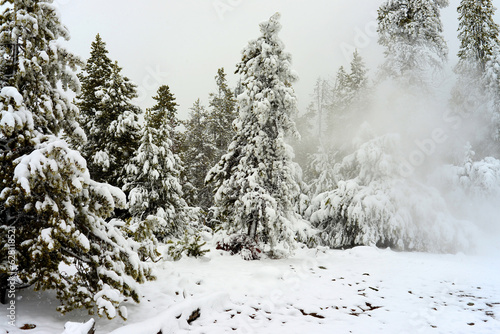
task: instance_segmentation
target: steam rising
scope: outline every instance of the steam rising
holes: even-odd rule
[[[334,175],[337,188],[315,194],[307,214],[318,227],[325,229],[327,243],[333,247],[361,244],[373,244],[411,250],[489,252],[491,247],[497,251],[500,238],[500,164],[492,135],[491,123],[492,115],[488,113],[487,100],[473,97],[474,104],[459,108],[453,98],[458,77],[450,72],[428,75],[433,79],[417,85],[407,85],[396,79],[384,78],[362,93],[362,97],[349,107],[330,129],[322,133],[321,146],[317,155],[329,153],[334,158],[328,175]],[[357,239],[344,239],[338,225],[349,226],[351,233],[357,229],[365,229]],[[318,180],[325,171],[319,167],[311,179]],[[476,87],[469,92],[481,91]],[[307,162],[302,161],[302,166],[307,166]]]

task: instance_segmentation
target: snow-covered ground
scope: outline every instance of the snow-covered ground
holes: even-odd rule
[[[117,334],[216,333],[433,333],[500,333],[500,258],[497,253],[486,256],[425,254],[421,253],[401,253],[367,247],[358,247],[346,251],[306,249],[299,249],[293,257],[280,260],[245,261],[239,257],[213,249],[202,259],[184,258],[177,262],[162,261],[157,264],[157,280],[143,285],[141,304],[127,304],[129,318],[126,322],[120,319],[109,320],[96,318],[96,334],[109,333]],[[55,310],[57,301],[52,294],[27,291],[20,291],[16,302],[17,328],[8,325],[6,319],[6,306],[1,306],[0,333],[47,333],[62,334],[66,321],[85,322],[92,318],[83,311],[60,315]],[[36,328],[29,330],[18,329],[26,324],[35,324]]]

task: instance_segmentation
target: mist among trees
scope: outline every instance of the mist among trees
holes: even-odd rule
[[[384,61],[376,68],[367,68],[362,50],[355,50],[349,64],[340,64],[337,73],[327,73],[315,82],[307,110],[298,110],[294,84],[299,78],[293,70],[293,58],[280,38],[280,15],[276,13],[260,25],[260,35],[246,44],[236,68],[238,86],[230,87],[225,72],[234,70],[221,68],[214,75],[214,91],[207,88],[208,106],[194,100],[192,106],[179,106],[167,82],[158,87],[154,105],[144,111],[134,103],[138,87],[125,76],[117,61],[109,58],[105,41],[98,34],[90,46],[90,58],[85,61],[56,42],[70,37],[51,0],[5,0],[0,25],[0,221],[0,275],[3,294],[10,268],[7,230],[15,228],[17,247],[15,253],[18,286],[56,291],[62,313],[83,307],[107,318],[128,317],[121,303],[128,297],[139,303],[138,284],[155,278],[151,268],[155,262],[204,255],[203,233],[217,236],[220,248],[249,260],[288,257],[298,247],[345,249],[362,245],[406,251],[441,252],[475,252],[498,236],[500,185],[500,55],[499,25],[493,21],[494,8],[491,0],[461,0],[458,9],[460,51],[458,64],[450,64],[439,11],[449,4],[447,0],[386,0],[378,10],[378,42],[384,49]],[[178,120],[177,109],[190,109],[188,120]],[[58,269],[63,263],[75,269],[71,275]],[[169,244],[168,254],[160,254],[158,246]],[[444,78],[452,67],[453,78]]]

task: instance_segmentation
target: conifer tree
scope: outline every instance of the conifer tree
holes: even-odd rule
[[[343,66],[339,68],[333,88],[332,100],[329,107],[329,131],[335,133],[347,128],[352,133],[359,124],[354,124],[360,120],[357,120],[359,113],[366,109],[366,104],[369,99],[367,70],[363,60],[356,50],[353,54],[353,58],[350,64],[350,74],[345,70]]]
[[[363,117],[361,113],[367,109],[367,103],[369,99],[367,70],[363,60],[357,51],[355,51],[350,66],[350,73],[346,72],[343,66],[339,68],[333,88],[331,96],[331,101],[327,109],[328,128],[329,138],[325,140],[324,145],[317,150],[317,152],[311,155],[308,168],[311,186],[311,196],[319,195],[319,193],[333,189],[335,184],[334,166],[344,158],[348,154],[352,153],[352,138],[359,131]]]
[[[216,191],[215,198],[216,214],[226,225],[230,232],[244,233],[251,239],[268,243],[273,250],[281,241],[288,246],[293,246],[299,218],[294,212],[292,203],[299,193],[299,187],[294,178],[294,166],[292,162],[292,148],[284,142],[286,137],[297,135],[293,118],[296,112],[296,100],[292,84],[298,78],[290,68],[291,58],[289,53],[285,52],[283,42],[277,37],[281,28],[278,12],[266,22],[260,24],[261,35],[258,39],[251,41],[243,51],[242,61],[237,65],[237,71],[242,77],[243,92],[238,98],[239,115],[235,122],[236,134],[229,147],[229,151],[209,173],[208,180],[214,183]]]
[[[458,36],[460,43],[460,48],[458,53],[459,61],[457,67],[457,71],[462,72],[476,72],[484,73],[486,69],[486,65],[489,59],[493,57],[495,49],[499,44],[499,26],[493,20],[495,8],[494,8],[491,0],[461,0],[458,10],[459,18],[459,32]]]
[[[320,78],[318,78],[314,87],[314,100],[313,104],[316,108],[317,120],[317,132],[318,138],[320,145],[324,145],[324,139],[326,127],[324,125],[326,118],[324,114],[324,109],[326,108],[330,90],[329,86],[328,81]]]
[[[498,153],[497,145],[491,141],[492,137],[498,139],[498,132],[500,121],[500,105],[498,76],[500,72],[500,60],[498,56],[500,52],[499,27],[493,20],[495,8],[490,0],[471,1],[462,0],[458,8],[459,20],[459,34],[460,48],[458,53],[459,61],[455,68],[458,78],[457,82],[452,93],[452,106],[457,113],[463,116],[471,117],[476,121],[489,126],[487,133],[483,131],[475,133],[475,138],[469,138],[479,158],[493,154]]]
[[[353,58],[350,64],[350,74],[348,79],[349,87],[353,93],[352,99],[354,100],[359,97],[360,93],[364,92],[368,85],[368,77],[367,75],[368,71],[366,67],[365,63],[363,59],[357,50],[353,54]]]
[[[77,90],[79,86],[75,71],[80,61],[58,43],[59,38],[69,39],[69,33],[61,23],[55,7],[50,0],[12,0],[1,2],[5,6],[0,27],[2,41],[1,52],[10,66],[2,66],[2,77],[7,79],[0,92],[0,180],[0,235],[1,247],[0,276],[14,269],[21,281],[28,286],[33,285],[36,290],[55,289],[62,304],[57,308],[63,312],[82,307],[109,317],[126,314],[118,310],[121,301],[128,295],[138,302],[136,283],[150,277],[150,271],[137,257],[134,243],[126,239],[113,222],[106,221],[115,208],[125,206],[125,196],[119,189],[91,180],[84,160],[78,152],[70,149],[66,141],[60,138],[62,129],[69,136],[79,136],[84,139],[76,121],[78,110],[59,88]],[[6,263],[8,234],[9,229],[15,229],[16,240],[15,263]],[[72,265],[77,271],[71,275],[60,271],[60,264]]]
[[[500,157],[500,149],[498,146],[498,142],[500,142],[500,44],[492,51],[492,55],[486,64],[486,70],[485,79],[487,87],[487,90],[490,96],[492,113],[491,119],[492,135],[495,142],[494,152],[496,157]]]
[[[448,0],[386,0],[378,10],[378,22],[379,44],[385,48],[385,61],[382,67],[385,75],[403,80],[412,85],[425,84],[431,70],[441,69],[447,58],[448,49],[442,34],[443,29],[440,17],[440,9],[448,5]]]
[[[345,66],[341,66],[338,70],[333,88],[333,93],[332,100],[333,98],[334,109],[342,110],[346,109],[348,103],[347,90],[349,86],[348,81],[349,83],[349,76],[344,67]]]
[[[179,154],[182,146],[182,136],[178,130],[178,126],[181,124],[177,117],[177,109],[178,105],[176,102],[175,96],[171,92],[169,86],[163,85],[158,88],[157,95],[152,98],[157,102],[151,109],[165,114],[170,133],[169,132],[169,137],[172,142],[171,150],[175,154]]]
[[[319,145],[319,139],[316,133],[315,128],[317,111],[313,103],[311,102],[303,114],[297,116],[296,125],[300,138],[293,139],[292,143],[296,157],[296,161],[300,164],[305,173],[304,178],[305,180],[309,180],[314,176],[309,174],[311,172],[308,167],[310,153],[316,151]]]
[[[209,127],[213,142],[218,151],[217,154],[217,161],[227,150],[229,144],[233,138],[234,133],[232,125],[233,122],[236,117],[236,101],[233,94],[227,84],[226,75],[223,68],[219,68],[215,78],[218,89],[216,93],[211,93],[209,97],[210,116],[209,121]]]
[[[186,222],[186,204],[183,198],[182,189],[179,178],[182,169],[179,156],[172,152],[172,139],[173,132],[172,128],[171,109],[175,107],[174,99],[167,86],[161,86],[154,100],[164,102],[163,107],[156,106],[146,111],[145,123],[139,147],[131,162],[126,168],[129,175],[125,189],[129,191],[129,211],[132,217],[131,222],[131,229],[138,239],[145,242],[149,249],[146,253],[153,253],[155,242],[154,235],[163,241],[172,236],[179,236],[180,232],[184,230]]]
[[[214,162],[217,157],[218,149],[212,140],[213,138],[210,127],[210,115],[206,109],[198,99],[190,109],[189,119],[183,123],[186,129],[185,134],[185,149],[183,150],[182,159],[185,165],[185,178],[189,181],[190,187],[187,196],[190,205],[201,207],[206,213],[213,204],[213,189],[211,185],[205,183],[205,179],[210,169],[217,162]]]
[[[87,161],[92,178],[100,182],[105,182],[121,188],[124,184],[126,173],[124,168],[130,160],[139,144],[140,132],[139,118],[140,108],[132,104],[132,100],[137,96],[136,86],[121,74],[121,69],[116,62],[112,62],[108,57],[105,44],[98,34],[91,46],[91,53],[83,72],[79,76],[82,86],[82,90],[77,101],[81,111],[80,123],[84,129],[88,139],[84,145],[79,147]]]

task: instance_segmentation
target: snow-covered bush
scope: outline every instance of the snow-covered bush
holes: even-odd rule
[[[216,249],[225,251],[230,252],[230,255],[241,254],[242,258],[246,260],[255,260],[260,259],[262,254],[262,250],[258,247],[256,242],[249,237],[248,235],[244,234],[232,234],[217,243]]]
[[[401,176],[400,168],[402,161],[399,157],[399,136],[391,134],[375,138],[360,146],[356,152],[346,157],[336,168],[339,179],[336,189],[321,194],[313,199],[307,213],[312,223],[321,230],[322,240],[331,248],[342,248],[363,245],[390,247],[402,250],[451,251],[458,245],[468,244],[464,233],[464,223],[454,219],[448,211],[446,203],[437,190],[412,179]]]
[[[495,230],[500,231],[500,225],[497,218],[500,213],[500,209],[498,204],[500,201],[500,160],[492,157],[487,157],[479,161],[473,161],[472,154],[468,154],[463,164],[459,165],[447,165],[443,166],[432,175],[432,179],[435,184],[440,186],[441,191],[446,197],[448,204],[455,214],[463,219],[473,222],[479,229],[488,234]]]
[[[168,249],[168,253],[169,257],[175,261],[180,260],[183,255],[190,257],[200,257],[204,255],[210,251],[209,249],[201,249],[206,245],[206,241],[202,241],[202,238],[200,234],[192,235],[186,233],[184,238],[170,245]]]

